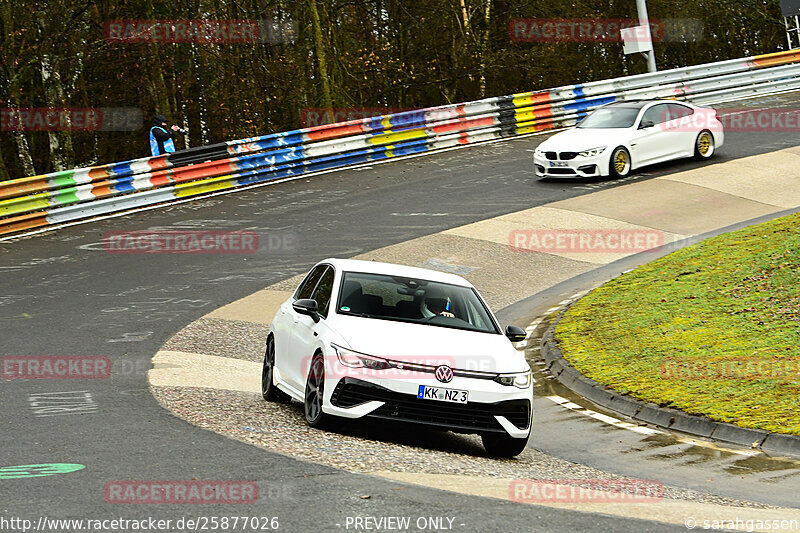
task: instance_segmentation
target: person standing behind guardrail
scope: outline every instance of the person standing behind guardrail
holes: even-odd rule
[[[175,152],[175,146],[174,141],[176,132],[180,132],[185,133],[178,126],[173,124],[171,127],[167,128],[167,120],[165,116],[159,114],[154,117],[153,122],[153,126],[150,130],[150,145],[152,157],[165,154]]]

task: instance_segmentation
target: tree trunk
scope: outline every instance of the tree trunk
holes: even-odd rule
[[[36,172],[30,150],[28,140],[23,131],[13,131],[12,134],[17,147],[17,153],[24,172],[25,176],[31,176],[36,175]],[[10,109],[18,109],[19,105],[12,104]]]
[[[0,181],[2,181],[10,179],[10,176],[4,161],[2,151],[0,151]]]
[[[330,85],[328,76],[327,67],[326,56],[323,43],[322,30],[316,0],[308,0],[310,14],[311,14],[314,36],[315,50],[318,62],[318,74],[322,83],[323,97],[323,107],[329,109],[333,108]]]
[[[469,18],[465,2],[465,0],[460,0],[461,14],[464,33],[467,38],[470,34],[470,25]]]
[[[485,4],[484,15],[484,29],[481,42],[480,49],[479,80],[479,98],[485,98],[486,92],[486,70],[487,56],[489,49],[490,25],[490,21],[492,4],[492,0],[484,0]]]
[[[67,108],[65,92],[58,66],[49,50],[44,50],[38,55],[42,85],[47,106],[53,108]],[[72,130],[59,131],[47,130],[50,152],[50,161],[53,170],[60,171],[73,167],[74,155],[72,140]],[[37,26],[40,45],[44,47],[46,31],[43,20],[37,19]]]
[[[208,128],[206,88],[203,79],[203,70],[202,59],[196,44],[192,43],[191,48],[191,55],[195,80],[194,80],[197,85],[197,100],[199,116],[200,144],[204,145],[208,144]]]

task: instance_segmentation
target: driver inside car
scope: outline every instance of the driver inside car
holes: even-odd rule
[[[450,300],[445,296],[444,292],[437,289],[429,289],[426,293],[423,303],[424,303],[422,311],[424,316],[428,318],[431,318],[438,315],[453,318],[456,316],[450,311]]]

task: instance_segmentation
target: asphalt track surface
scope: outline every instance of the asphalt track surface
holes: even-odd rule
[[[0,355],[103,355],[113,359],[114,371],[110,380],[0,380],[0,466],[79,462],[85,470],[46,477],[0,480],[0,517],[47,518],[163,518],[226,516],[279,517],[280,531],[344,531],[347,516],[453,517],[455,531],[676,531],[684,528],[601,515],[502,502],[401,484],[294,460],[196,428],[164,411],[150,395],[145,375],[152,356],[170,336],[191,321],[223,305],[303,271],[324,256],[345,257],[464,224],[621,184],[617,182],[540,182],[533,176],[531,150],[546,137],[538,136],[322,175],[91,223],[0,244]],[[665,483],[700,488],[706,472],[699,468],[693,478],[685,469],[672,480],[662,464],[629,452],[636,444],[621,441],[616,450],[602,449],[596,435],[607,430],[567,413],[548,408],[537,412],[532,446],[568,459],[627,475],[665,478]],[[257,231],[262,247],[251,255],[140,255],[107,253],[100,243],[109,230],[202,229]],[[103,485],[112,480],[191,480],[247,480],[259,482],[261,497],[254,505],[122,505],[105,503]],[[714,162],[763,153],[799,144],[797,139],[784,132],[731,133]],[[33,395],[88,391],[92,401],[86,412],[43,417],[31,403]],[[785,505],[793,496],[765,490],[752,494],[745,481],[718,487],[720,494]],[[646,168],[627,181],[642,180],[698,166],[688,161]],[[800,97],[783,95],[746,104],[795,107]],[[288,250],[275,244],[289,234],[295,244]]]

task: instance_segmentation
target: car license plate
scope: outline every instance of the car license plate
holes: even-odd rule
[[[565,162],[559,161],[550,161],[550,166],[553,167],[566,167],[569,165]]]
[[[468,403],[468,391],[420,385],[418,391],[418,398],[423,399],[427,399],[457,403],[465,404]]]

